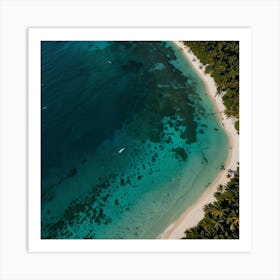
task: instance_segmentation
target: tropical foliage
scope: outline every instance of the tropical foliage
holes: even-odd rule
[[[223,101],[226,107],[226,114],[229,116],[233,116],[239,119],[239,41],[186,41],[185,43],[191,50],[200,60],[204,65],[207,65],[205,69],[206,73],[210,73],[214,79],[217,85],[218,93],[223,95]],[[236,128],[239,129],[239,125],[236,125]]]
[[[234,175],[231,174],[231,180],[225,185],[220,185],[217,191],[214,195],[217,200],[212,203],[210,203],[204,206],[204,218],[199,222],[197,226],[189,229],[185,231],[186,236],[182,239],[239,239],[239,167]]]

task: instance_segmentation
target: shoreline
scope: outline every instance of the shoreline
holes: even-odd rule
[[[224,185],[230,180],[227,176],[229,169],[236,170],[237,168],[237,162],[239,162],[239,136],[234,126],[235,119],[231,117],[227,117],[224,112],[226,108],[225,107],[222,100],[222,96],[217,94],[217,88],[214,79],[208,74],[204,73],[205,67],[186,45],[180,41],[173,41],[173,44],[179,49],[193,69],[197,73],[204,84],[208,95],[214,105],[220,122],[228,138],[229,143],[228,156],[224,167],[225,169],[220,172],[211,184],[192,205],[187,208],[176,221],[172,222],[158,237],[158,239],[180,239],[184,236],[184,232],[189,228],[196,226],[204,216],[203,206],[215,200],[214,194],[220,184]]]

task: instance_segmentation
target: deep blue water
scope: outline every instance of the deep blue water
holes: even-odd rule
[[[42,227],[41,232],[42,238],[97,238],[102,239],[113,238],[124,239],[139,238],[143,239],[155,238],[197,198],[217,175],[227,156],[227,138],[216,118],[213,105],[207,95],[203,84],[174,45],[170,42],[96,42],[73,41],[69,42],[41,42],[42,153],[42,208],[41,215]]]

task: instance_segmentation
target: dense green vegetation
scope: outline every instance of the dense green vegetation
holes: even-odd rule
[[[223,102],[226,108],[226,115],[236,117],[235,128],[239,133],[239,41],[186,41],[184,42],[205,66],[205,72],[210,74],[216,82],[218,94],[222,94]],[[186,230],[184,239],[239,239],[239,166],[237,171],[229,174],[230,181],[225,185],[220,185],[217,192],[214,195],[217,200],[204,206],[204,218],[194,227]]]
[[[239,119],[239,41],[186,41],[185,43],[200,60],[204,65],[207,65],[205,71],[211,74],[215,81],[217,85],[218,93],[221,94],[225,93],[222,98],[224,103],[226,107],[226,114],[229,116],[233,116]]]
[[[239,239],[239,167],[236,172],[231,179],[226,185],[220,185],[217,192],[214,194],[216,201],[208,204],[204,206],[204,218],[199,222],[197,226],[186,230],[186,235],[183,239]]]
[[[236,121],[234,125],[236,130],[239,132],[239,121],[240,120]]]

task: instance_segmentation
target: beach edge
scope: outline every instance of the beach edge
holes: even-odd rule
[[[229,169],[236,170],[239,162],[239,136],[234,126],[236,120],[235,118],[226,116],[225,111],[226,109],[223,103],[222,96],[218,94],[216,84],[214,80],[209,74],[205,73],[205,67],[193,53],[190,48],[181,41],[171,41],[181,52],[187,61],[200,78],[204,84],[208,95],[214,105],[220,122],[228,138],[229,143],[228,156],[223,170],[221,170],[215,179],[210,185],[193,204],[186,209],[177,220],[171,223],[158,237],[158,239],[180,239],[184,237],[186,230],[197,225],[204,216],[203,206],[216,200],[214,194],[220,184],[224,185],[231,179],[227,177]]]

